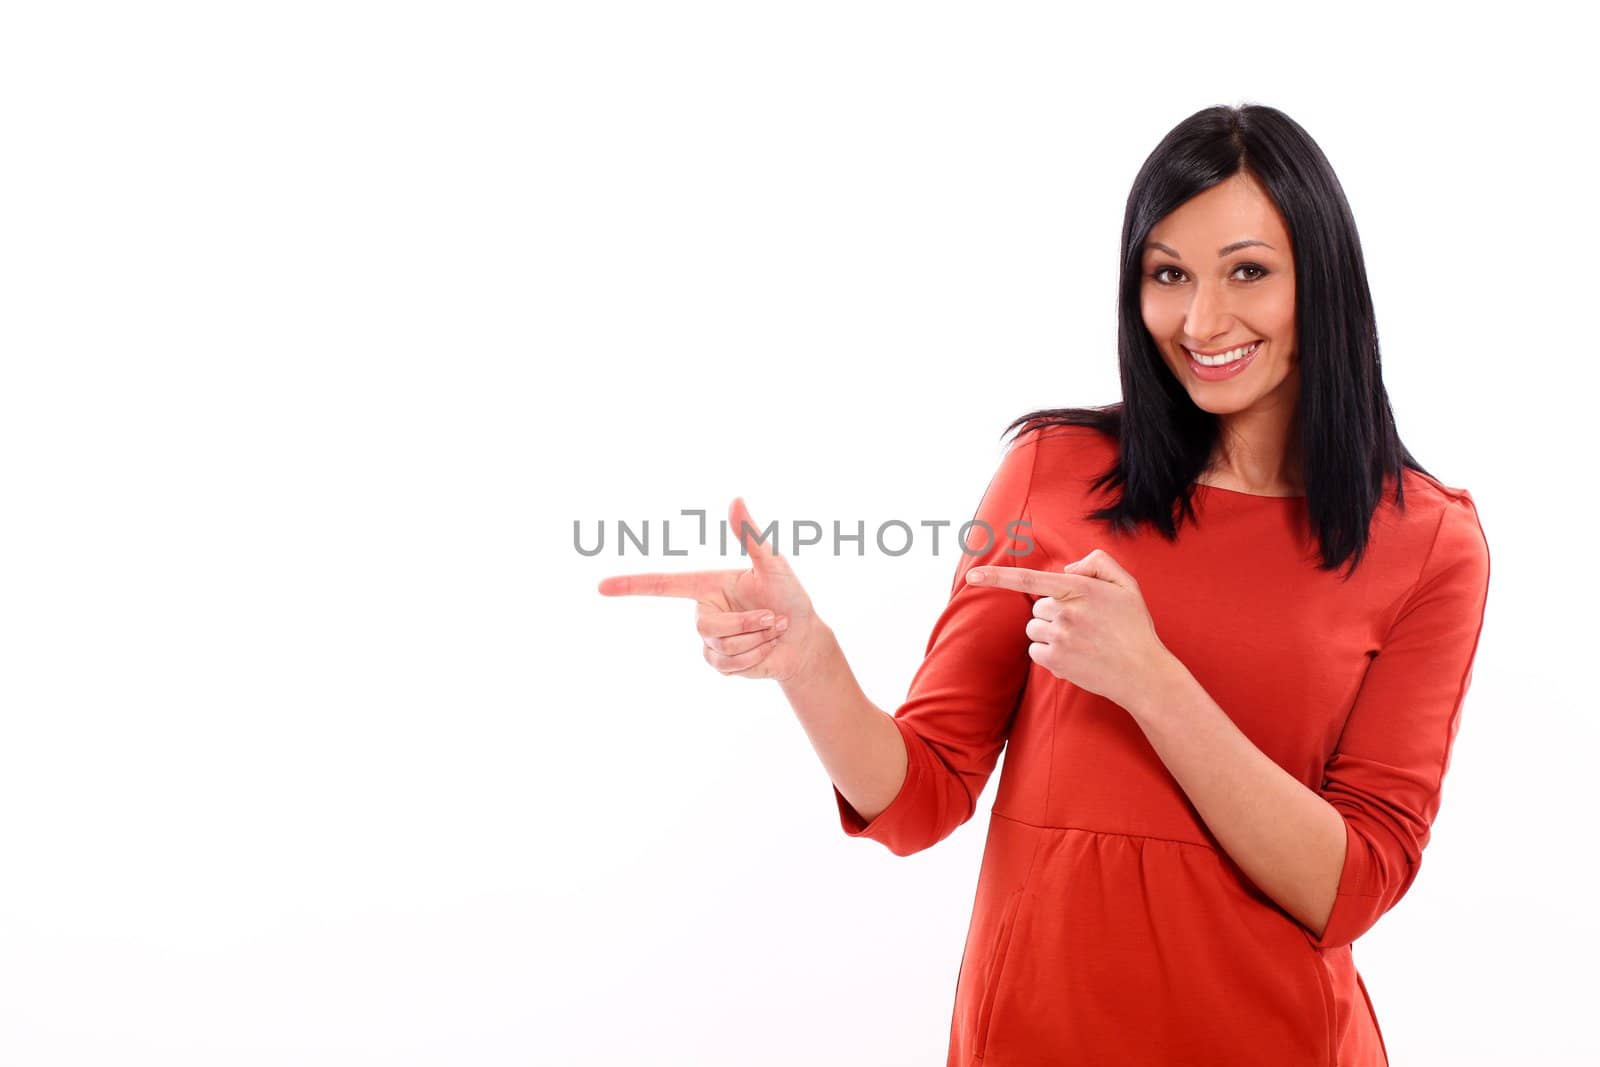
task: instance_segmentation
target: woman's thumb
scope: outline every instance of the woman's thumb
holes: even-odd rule
[[[758,570],[787,572],[789,568],[785,560],[776,553],[755,522],[741,496],[734,498],[729,514],[730,522],[745,553],[751,558],[753,566]],[[771,541],[776,541],[776,529],[774,525]]]

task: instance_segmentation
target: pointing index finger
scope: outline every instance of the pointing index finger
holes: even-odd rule
[[[1019,591],[1039,596],[1067,596],[1073,588],[1073,581],[1082,577],[1022,567],[998,565],[986,565],[969,569],[966,576],[967,583]]]
[[[677,573],[648,573],[612,576],[602,579],[597,588],[602,595],[611,596],[645,595],[702,599],[719,593],[722,588],[721,572],[702,571]]]

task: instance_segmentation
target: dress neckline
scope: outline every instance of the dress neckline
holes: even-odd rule
[[[1231,496],[1259,500],[1275,500],[1302,501],[1306,499],[1306,494],[1271,495],[1267,494],[1256,494],[1230,489],[1201,482],[1194,482],[1196,488],[1213,492],[1227,494]]]

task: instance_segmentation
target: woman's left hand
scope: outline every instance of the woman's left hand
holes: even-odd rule
[[[1172,655],[1159,638],[1137,581],[1103,549],[1097,549],[1058,572],[1007,566],[986,565],[970,568],[965,577],[969,583],[1014,590],[1038,596],[1025,631],[1032,642],[1028,655],[1056,676],[1128,708],[1141,690],[1155,679],[1157,670]]]

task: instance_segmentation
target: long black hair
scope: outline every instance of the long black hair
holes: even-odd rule
[[[1183,515],[1194,521],[1193,487],[1212,456],[1221,431],[1221,418],[1198,407],[1168,368],[1143,322],[1141,299],[1143,244],[1154,225],[1185,201],[1242,171],[1259,180],[1285,220],[1293,245],[1300,382],[1295,418],[1306,483],[1308,518],[1321,546],[1322,570],[1333,570],[1348,560],[1352,573],[1366,548],[1371,520],[1392,474],[1396,505],[1403,509],[1403,472],[1406,467],[1427,475],[1399,439],[1381,373],[1375,315],[1355,221],[1339,181],[1321,149],[1301,126],[1276,108],[1249,104],[1203,108],[1172,129],[1144,162],[1129,192],[1122,231],[1117,343],[1123,401],[1109,406],[1039,409],[1016,418],[1005,430],[1023,433],[1050,425],[1089,425],[1119,442],[1119,461],[1095,481],[1094,488],[1120,487],[1120,500],[1087,516],[1129,531],[1148,521],[1172,541]]]

